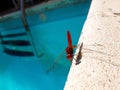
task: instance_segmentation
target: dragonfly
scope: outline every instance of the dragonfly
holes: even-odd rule
[[[74,53],[74,48],[75,48],[77,47],[72,45],[72,40],[71,35],[69,29],[67,32],[67,41],[68,45],[67,45],[66,49],[64,49],[62,53],[57,57],[53,64],[49,67],[47,71],[46,70],[47,73],[53,69],[58,62],[62,57],[65,53],[66,54],[66,58],[70,61],[71,64],[73,59]]]
[[[69,31],[67,31],[67,35],[68,45],[66,48],[66,57],[69,61],[70,59],[70,62],[72,62],[73,56],[73,52],[74,46],[72,44],[72,40],[71,35]]]

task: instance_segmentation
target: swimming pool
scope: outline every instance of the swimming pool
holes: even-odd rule
[[[1,43],[0,58],[1,58],[0,63],[0,89],[3,90],[49,90],[47,89],[56,90],[63,90],[66,79],[69,71],[70,65],[70,63],[66,58],[64,51],[67,45],[67,41],[66,34],[68,29],[70,31],[72,36],[73,44],[76,45],[78,41],[82,27],[86,18],[87,13],[89,8],[90,2],[83,2],[85,3],[80,3],[59,8],[55,9],[29,16],[27,16],[27,20],[32,34],[32,38],[35,44],[39,57],[31,56],[33,57],[26,57],[14,56],[4,53],[3,52],[3,46]],[[24,30],[21,18],[20,17],[11,20],[7,20],[1,23],[0,24],[0,31],[4,34],[19,32],[23,32],[26,30]],[[59,60],[55,66],[55,67],[50,70],[48,74],[47,71],[51,66],[54,62],[62,53],[63,53]],[[27,48],[26,46],[21,49],[23,50],[31,50],[31,48]],[[11,45],[14,49],[18,50],[22,48],[20,47],[16,47]],[[22,39],[26,39],[26,37],[21,37]],[[16,38],[14,39],[18,39],[20,38]],[[5,46],[8,47],[10,46]]]

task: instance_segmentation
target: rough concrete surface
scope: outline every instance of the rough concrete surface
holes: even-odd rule
[[[83,28],[81,36],[79,40],[77,50],[75,54],[71,68],[65,85],[64,90],[120,90],[120,0],[92,0],[91,6],[85,23]],[[78,53],[80,48],[79,49],[80,43],[83,43],[83,46],[81,52],[82,57],[81,60],[81,64],[80,62],[77,66],[75,63],[76,63],[76,57],[80,56],[79,55]]]

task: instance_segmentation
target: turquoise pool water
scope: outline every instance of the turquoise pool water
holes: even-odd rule
[[[2,52],[3,48],[1,44],[0,47],[1,47],[0,54],[0,90],[50,90],[63,90],[67,77],[70,67],[70,62],[67,60],[64,52],[67,45],[67,40],[66,33],[68,29],[71,33],[72,38],[73,42],[73,45],[76,45],[78,41],[82,27],[86,18],[90,3],[86,3],[73,5],[45,12],[37,14],[31,16],[27,16],[27,20],[32,34],[32,38],[35,44],[37,51],[37,53],[41,56],[37,58],[37,57],[34,56],[30,57],[24,57],[12,56]],[[22,23],[21,18],[16,18],[18,19],[8,20],[0,24],[0,31],[4,34],[11,32],[24,32],[23,24]],[[46,73],[47,71],[51,66],[54,62],[62,53],[62,55],[54,68],[53,68],[48,72],[50,73]],[[15,48],[15,46],[12,48],[19,49],[19,47]],[[21,37],[24,39],[27,37]],[[25,47],[22,48],[26,49]]]

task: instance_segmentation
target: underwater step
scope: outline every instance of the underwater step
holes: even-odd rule
[[[27,35],[27,33],[25,32],[21,33],[16,33],[12,34],[2,35],[0,37],[2,38],[15,37]]]
[[[20,51],[7,48],[4,48],[4,52],[10,55],[17,56],[34,56],[34,53],[30,51]]]
[[[3,40],[2,39],[1,44],[9,45],[20,46],[26,46],[30,45],[30,42],[26,40]]]

